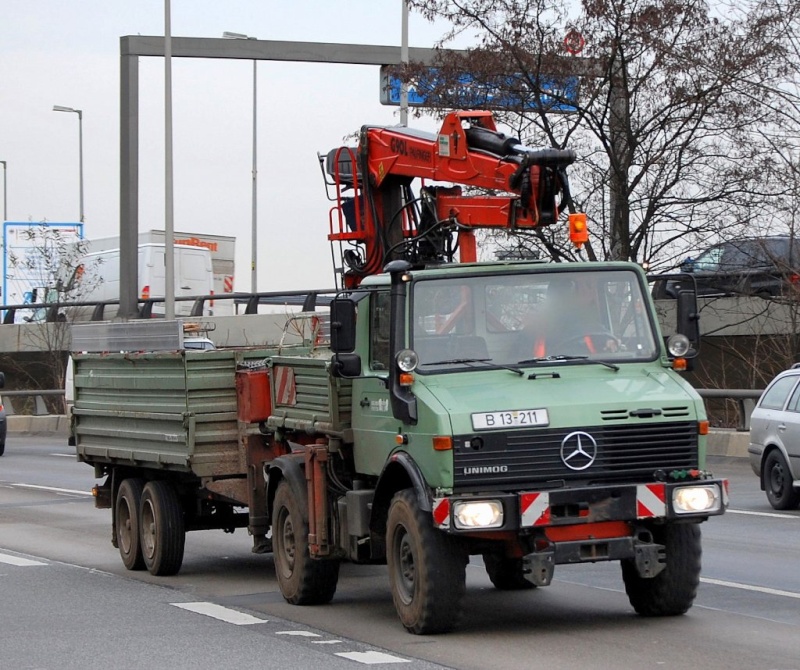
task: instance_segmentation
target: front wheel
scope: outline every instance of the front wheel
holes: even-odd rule
[[[145,565],[151,574],[163,576],[176,574],[180,569],[183,560],[185,543],[185,528],[182,510],[178,496],[173,486],[164,481],[150,481],[143,489],[140,508],[140,535],[142,552]]]
[[[413,490],[407,489],[395,494],[389,510],[387,526],[387,560],[391,591],[397,613],[406,629],[415,634],[441,633],[453,629],[460,621],[465,587],[467,557],[453,538],[433,527],[431,514],[420,509]]]
[[[800,493],[793,488],[793,478],[788,465],[782,453],[776,449],[768,454],[764,464],[764,481],[765,489],[768,500],[774,509],[780,510],[795,509],[800,503]]]
[[[671,524],[653,530],[654,541],[665,546],[665,568],[653,578],[644,578],[639,575],[633,560],[627,559],[621,562],[623,580],[630,603],[638,614],[645,616],[672,616],[684,614],[692,606],[699,583],[701,567],[701,536],[699,524]]]
[[[272,528],[273,553],[277,580],[284,599],[293,605],[312,605],[328,603],[333,597],[337,587],[339,571],[339,560],[320,560],[311,558],[308,543],[308,524],[288,481],[282,481],[277,488],[273,505]]]

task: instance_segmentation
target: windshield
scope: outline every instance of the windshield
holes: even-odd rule
[[[513,365],[552,361],[586,360],[613,361],[651,360],[657,356],[656,341],[638,276],[634,271],[615,270],[611,271],[579,271],[493,275],[419,280],[413,285],[412,306],[412,345],[419,357],[421,372],[462,367],[473,369],[482,365]]]

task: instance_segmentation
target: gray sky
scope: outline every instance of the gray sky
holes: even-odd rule
[[[8,221],[61,222],[79,220],[78,115],[51,111],[54,104],[83,110],[85,234],[89,239],[119,234],[119,37],[125,35],[161,35],[164,31],[164,6],[161,0],[79,0],[2,0],[0,12],[0,158],[7,161]],[[333,286],[327,230],[329,206],[316,156],[342,143],[344,137],[365,124],[391,125],[400,121],[398,108],[380,106],[377,67],[259,62],[258,68],[258,127],[259,291]],[[173,59],[174,206],[175,230],[236,236],[236,290],[250,290],[250,263],[252,132],[252,62]],[[171,0],[172,36],[221,37],[223,31],[245,33],[263,39],[395,45],[400,43],[401,0],[226,0]],[[140,231],[164,228],[164,59],[140,59]],[[443,31],[412,13],[409,24],[410,46],[431,47]],[[412,121],[410,125],[434,129],[434,121]]]

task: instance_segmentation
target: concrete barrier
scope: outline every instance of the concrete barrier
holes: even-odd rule
[[[7,417],[8,427],[8,432],[30,436],[62,436],[66,438],[69,433],[69,417],[62,415],[34,416],[15,415]],[[749,433],[740,431],[723,429],[712,429],[709,435],[707,452],[709,456],[714,456],[748,458],[747,450],[749,442]]]
[[[69,433],[69,427],[70,423],[69,418],[65,415],[48,415],[42,416],[20,415],[7,416],[7,431],[10,433],[28,436],[63,436],[65,439]]]

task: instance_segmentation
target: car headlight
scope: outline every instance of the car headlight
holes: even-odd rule
[[[453,514],[455,527],[461,529],[492,528],[502,527],[504,521],[503,508],[501,502],[497,500],[481,500],[479,501],[464,501],[456,502],[453,507]]]
[[[676,514],[690,514],[706,512],[718,512],[721,508],[722,502],[719,487],[716,485],[694,485],[680,487],[673,489],[672,496],[672,503],[673,509]]]

